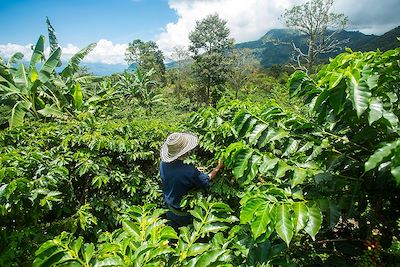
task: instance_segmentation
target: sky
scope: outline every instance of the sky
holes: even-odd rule
[[[227,25],[231,32],[231,36],[238,42],[257,40],[271,29],[284,27],[281,17],[285,9],[290,8],[294,5],[304,3],[304,0],[127,0],[0,0],[0,57],[7,58],[16,51],[23,52],[28,60],[31,54],[31,45],[35,44],[41,33],[47,37],[46,15],[48,16],[56,32],[57,38],[62,50],[63,58],[67,59],[84,47],[93,42],[97,43],[96,47],[83,61],[94,63],[115,64],[124,64],[124,54],[129,43],[136,39],[155,41],[168,60],[172,60],[172,51],[175,46],[187,46],[189,42],[188,36],[189,32],[194,30],[196,22],[204,18],[209,14],[218,13],[221,18],[227,21]],[[350,19],[346,30],[358,30],[366,34],[374,34],[379,35],[391,29],[400,25],[400,0],[336,0],[332,9],[338,13],[343,13]]]

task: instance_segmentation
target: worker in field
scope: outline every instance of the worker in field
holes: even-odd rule
[[[180,203],[183,197],[191,190],[197,188],[207,188],[223,165],[222,161],[209,175],[200,171],[193,164],[185,164],[183,161],[187,156],[198,144],[198,137],[189,133],[183,133],[175,132],[168,136],[162,146],[160,154],[161,158],[160,170],[160,174],[162,181],[162,187],[164,196],[164,200],[169,211],[166,213],[169,224],[171,226],[176,230],[180,227],[192,223],[192,216],[181,209]]]

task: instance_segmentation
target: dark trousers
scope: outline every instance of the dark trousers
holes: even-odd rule
[[[193,216],[189,214],[184,216],[178,215],[172,212],[173,211],[168,211],[166,214],[166,216],[168,220],[168,225],[171,226],[179,235],[179,228],[183,226],[186,226],[192,223],[193,219]]]

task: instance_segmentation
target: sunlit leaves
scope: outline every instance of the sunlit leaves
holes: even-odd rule
[[[275,228],[277,233],[279,237],[283,239],[288,246],[293,236],[293,223],[291,219],[290,211],[288,205],[282,203],[276,207],[276,223]]]
[[[320,209],[315,205],[311,206],[308,202],[303,201],[297,202],[288,202],[286,198],[292,194],[288,192],[286,193],[276,188],[272,188],[267,192],[258,193],[254,196],[249,195],[249,198],[243,198],[241,203],[240,224],[250,224],[254,239],[257,240],[261,235],[267,238],[275,231],[282,240],[289,246],[290,242],[295,234],[297,234],[302,230],[306,231],[313,239],[320,228],[322,223],[322,217]]]
[[[366,172],[370,170],[375,168],[377,165],[381,163],[390,156],[393,155],[392,152],[395,149],[399,146],[400,146],[400,141],[393,141],[395,142],[388,143],[386,144],[382,147],[378,149],[373,153],[365,164],[365,170]]]
[[[349,71],[348,75],[350,78],[349,88],[350,94],[350,98],[357,113],[357,115],[359,118],[368,107],[368,105],[371,95],[372,95],[368,86],[366,82],[360,79],[360,75],[357,70],[354,70],[351,74]]]
[[[321,227],[322,223],[322,215],[320,209],[315,205],[311,207],[308,207],[308,221],[306,226],[304,230],[315,240],[315,236],[318,232]]]
[[[264,205],[259,206],[256,210],[253,211],[254,217],[255,217],[251,224],[251,229],[253,233],[254,239],[257,239],[261,234],[265,233],[267,228],[271,221],[270,209],[273,207],[269,205],[265,201]]]
[[[383,115],[383,106],[381,101],[377,98],[372,98],[369,108],[370,108],[369,116],[368,120],[370,125],[374,122],[380,119]]]

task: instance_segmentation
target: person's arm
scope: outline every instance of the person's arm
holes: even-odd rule
[[[216,168],[212,171],[211,172],[209,175],[209,178],[211,181],[214,180],[214,179],[216,175],[223,166],[223,162],[221,161],[220,161]]]

